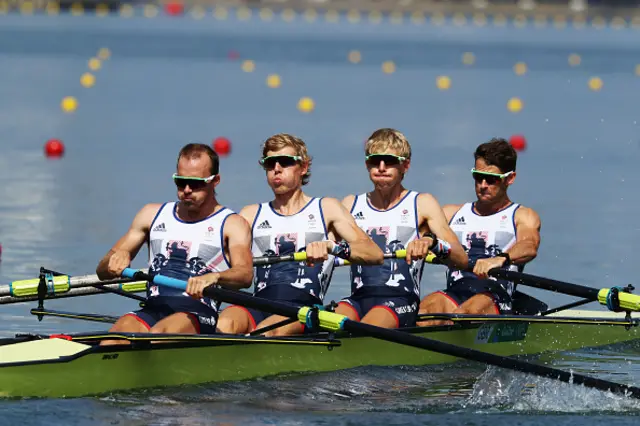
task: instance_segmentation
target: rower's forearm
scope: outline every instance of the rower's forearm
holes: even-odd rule
[[[453,250],[449,256],[443,263],[444,263],[451,268],[454,269],[466,270],[469,266],[469,260],[467,254],[462,250]]]
[[[528,241],[523,241],[516,244],[506,251],[509,255],[512,264],[523,264],[527,263],[531,261],[537,257],[537,246],[534,242]]]
[[[384,254],[380,248],[372,241],[368,240],[361,240],[350,243],[351,253],[349,259],[350,262],[355,264],[370,265],[380,265],[384,263]]]
[[[219,273],[218,285],[229,289],[238,290],[248,288],[252,285],[253,275],[253,267],[235,267]]]

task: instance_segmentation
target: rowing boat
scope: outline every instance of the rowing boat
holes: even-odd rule
[[[76,397],[139,389],[253,379],[281,374],[335,371],[364,366],[416,366],[451,363],[459,360],[455,357],[367,337],[357,337],[344,332],[334,333],[322,332],[299,337],[273,338],[253,336],[205,335],[171,335],[88,333],[61,335],[21,335],[0,341],[0,395],[7,397]],[[407,333],[503,356],[518,356],[596,347],[640,339],[637,321],[616,313],[593,311],[565,311],[562,315],[544,316],[498,316],[434,315],[432,319],[450,319],[454,324],[445,326],[404,329]],[[128,339],[133,345],[97,346],[102,339]]]

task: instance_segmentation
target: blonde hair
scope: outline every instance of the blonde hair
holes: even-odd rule
[[[276,134],[268,138],[262,145],[262,157],[266,157],[269,151],[278,151],[285,148],[290,147],[295,150],[295,155],[302,157],[302,162],[307,163],[307,173],[303,176],[302,185],[308,184],[311,174],[311,168],[312,158],[308,155],[307,147],[304,141],[296,136],[284,133]]]
[[[397,130],[390,128],[384,128],[374,131],[368,139],[365,148],[365,155],[369,155],[373,153],[381,153],[389,150],[393,150],[400,156],[410,159],[411,157],[411,147],[404,134]]]

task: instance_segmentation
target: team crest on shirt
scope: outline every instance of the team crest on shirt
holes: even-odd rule
[[[314,215],[313,214],[309,214],[308,217],[308,222],[309,226],[315,226],[316,222],[316,219]]]
[[[216,235],[214,227],[210,226],[209,226],[207,230],[204,233],[204,239],[207,240],[212,240],[214,239]]]
[[[401,213],[402,213],[400,219],[401,223],[405,224],[408,223],[409,219],[409,213],[408,209],[403,209]]]

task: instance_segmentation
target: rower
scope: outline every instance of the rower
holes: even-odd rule
[[[471,172],[475,183],[476,201],[457,205],[447,205],[443,208],[447,219],[466,251],[473,271],[452,267],[447,270],[447,289],[427,295],[420,304],[420,313],[512,314],[515,284],[506,280],[489,277],[488,272],[494,268],[506,268],[522,272],[525,264],[536,258],[540,240],[540,218],[535,211],[510,200],[507,191],[516,179],[517,152],[505,139],[495,138],[478,146],[474,154],[475,164]],[[434,325],[442,322],[422,322],[417,325]]]
[[[184,146],[178,154],[177,171],[173,176],[179,201],[160,204],[147,204],[137,213],[128,231],[111,249],[100,262],[96,271],[101,280],[119,277],[146,241],[149,248],[149,275],[158,274],[188,281],[187,293],[158,285],[148,285],[144,308],[121,316],[109,331],[114,332],[193,333],[216,333],[219,303],[211,299],[202,297],[201,288],[214,284],[233,289],[248,288],[252,281],[251,233],[249,225],[242,217],[218,203],[215,190],[220,182],[218,156],[208,145],[191,143]],[[118,340],[109,340],[101,344],[125,343]]]
[[[459,268],[467,268],[467,257],[457,238],[448,225],[438,201],[430,193],[420,193],[406,189],[402,183],[411,163],[411,147],[405,136],[396,129],[383,128],[375,131],[368,139],[365,148],[367,170],[374,187],[373,191],[359,195],[350,195],[343,199],[343,205],[350,210],[357,223],[386,254],[406,248],[406,259],[386,259],[383,265],[377,266],[350,265],[351,296],[340,301],[336,311],[354,320],[382,327],[391,328],[414,326],[420,299],[420,283],[424,260],[430,250],[444,262]]]
[[[267,138],[262,147],[262,157],[259,162],[266,172],[266,178],[275,198],[270,202],[246,206],[240,213],[252,226],[253,256],[281,256],[306,250],[307,262],[288,262],[256,267],[254,278],[254,295],[262,298],[289,302],[299,305],[312,306],[321,304],[329,286],[334,268],[334,254],[346,258],[352,263],[374,265],[383,263],[383,253],[359,227],[346,209],[334,198],[315,198],[304,193],[302,187],[308,183],[311,173],[311,160],[305,143],[298,137],[287,134],[277,134]],[[286,318],[233,304],[220,314],[219,330],[228,333],[247,333],[280,322]],[[301,323],[292,323],[264,333],[267,337],[297,334],[305,330]]]

